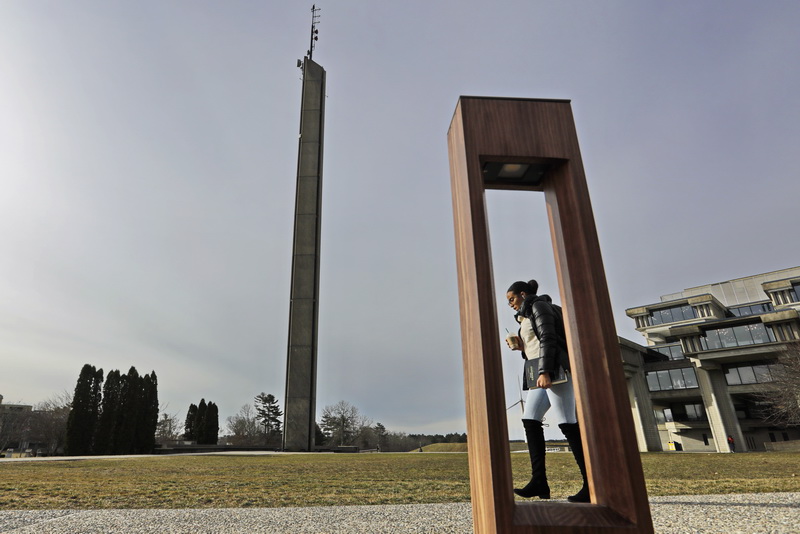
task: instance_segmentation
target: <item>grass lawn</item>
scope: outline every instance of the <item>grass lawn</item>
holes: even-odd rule
[[[264,507],[459,502],[470,501],[467,454],[441,454],[385,453],[381,454],[335,454],[252,456],[182,456],[43,462],[0,462],[0,509],[197,508]],[[650,496],[664,495],[800,491],[800,453],[690,454],[644,453],[642,458]],[[570,453],[548,454],[548,476],[555,498],[564,498],[579,488],[578,470]],[[519,485],[526,481],[529,470],[527,454],[512,454],[514,477]]]

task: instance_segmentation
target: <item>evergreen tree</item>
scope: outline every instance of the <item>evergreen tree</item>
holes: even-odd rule
[[[91,418],[93,422],[92,432],[90,437],[91,441],[91,448],[92,454],[98,454],[94,448],[94,439],[97,427],[102,410],[102,401],[103,375],[103,369],[97,369],[93,380],[91,394]]]
[[[136,422],[136,426],[134,451],[138,454],[147,454],[152,453],[155,446],[155,434],[158,423],[158,417],[159,413],[157,387],[157,378],[153,370],[151,374],[147,374],[140,379],[141,386],[140,391],[140,413]]]
[[[256,410],[259,421],[264,430],[266,444],[272,441],[279,441],[282,423],[282,412],[279,407],[277,399],[272,395],[263,392],[255,397]]]
[[[112,454],[114,450],[114,441],[116,436],[118,413],[120,406],[120,398],[121,378],[119,370],[113,370],[108,373],[103,390],[103,396],[101,406],[101,412],[95,434],[94,447],[95,454]]]
[[[127,375],[122,375],[121,400],[118,415],[118,423],[115,442],[115,454],[132,454],[135,450],[137,428],[142,406],[142,380],[135,367],[131,367]]]
[[[387,431],[384,425],[380,423],[376,423],[374,429],[374,433],[376,437],[377,441],[377,445],[378,449],[382,450],[386,450],[387,442]]]
[[[315,446],[321,446],[325,445],[327,438],[325,434],[320,426],[318,422],[315,422]]]
[[[266,405],[267,395],[265,392],[262,392],[254,398],[255,407],[256,413],[256,417],[263,430],[266,439],[267,433],[267,425],[268,413]]]
[[[219,417],[218,408],[216,404],[212,402],[208,402],[205,417],[204,427],[202,431],[203,435],[203,444],[214,445],[218,444],[219,422]]]
[[[123,454],[152,452],[155,445],[155,434],[159,416],[156,372],[141,377],[133,366],[125,376],[117,370],[110,371],[103,387],[103,371],[86,363],[77,382],[67,426],[66,450],[68,454]]]
[[[85,364],[80,373],[73,397],[71,410],[68,418],[65,451],[67,455],[86,455],[92,453],[92,444],[100,409],[100,390],[103,378],[103,369],[96,370],[91,364]]]
[[[151,452],[155,445],[155,437],[158,425],[160,408],[159,404],[158,389],[158,381],[157,376],[154,370],[151,370],[150,377],[150,392],[147,399],[149,421],[146,430],[148,436],[152,436],[152,442],[150,446]]]
[[[271,431],[280,434],[282,429],[282,421],[283,413],[279,407],[277,399],[273,395],[268,395],[268,411],[267,428]]]
[[[192,438],[199,444],[205,444],[204,442],[206,422],[207,404],[205,400],[201,398],[197,411],[194,424],[194,434]]]
[[[197,417],[197,413],[198,407],[192,403],[188,409],[185,421],[184,428],[184,440],[193,440],[195,435],[195,422]]]

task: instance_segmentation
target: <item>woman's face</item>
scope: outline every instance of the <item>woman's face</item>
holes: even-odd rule
[[[509,291],[506,296],[507,296],[507,300],[510,307],[512,307],[515,311],[519,311],[519,310],[523,303],[524,299],[524,293],[519,293],[519,294]]]

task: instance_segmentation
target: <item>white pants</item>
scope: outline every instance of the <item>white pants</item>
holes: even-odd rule
[[[577,423],[576,410],[576,404],[571,374],[567,373],[568,381],[560,384],[554,385],[547,389],[540,388],[528,390],[523,419],[529,419],[542,422],[547,412],[552,408],[551,413],[556,424],[569,423]]]

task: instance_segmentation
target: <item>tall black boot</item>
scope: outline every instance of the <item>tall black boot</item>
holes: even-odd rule
[[[514,489],[515,494],[525,498],[538,497],[544,499],[550,499],[550,489],[546,479],[545,456],[545,443],[542,422],[528,419],[522,419],[525,431],[531,463],[532,478],[526,486],[520,489]]]
[[[569,502],[590,503],[590,495],[588,487],[584,454],[579,426],[577,423],[565,423],[559,425],[571,448],[576,462],[580,470],[583,480],[583,485],[577,494],[568,497]]]

